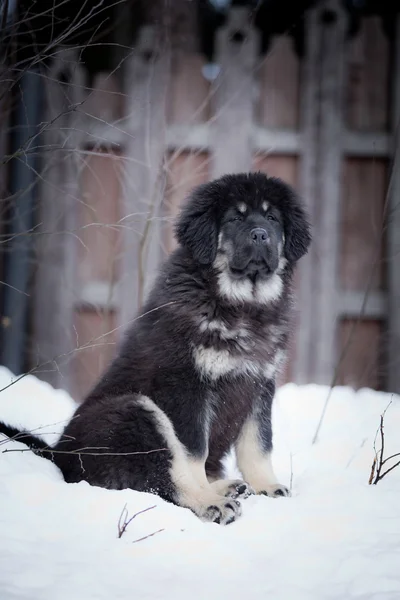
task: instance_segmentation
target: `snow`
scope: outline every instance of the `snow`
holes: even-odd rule
[[[368,485],[375,436],[381,414],[392,400],[385,417],[386,455],[400,452],[400,397],[364,389],[356,392],[349,388],[334,388],[317,444],[312,445],[312,439],[329,389],[324,386],[287,384],[278,391],[274,413],[275,441],[274,462],[281,482],[292,485],[292,498],[252,497],[243,502],[243,517],[228,527],[202,523],[190,511],[168,504],[155,496],[129,490],[113,491],[92,487],[85,483],[67,485],[53,464],[28,452],[1,452],[5,449],[24,449],[24,444],[0,439],[0,600],[60,600],[175,599],[241,599],[248,596],[262,600],[270,596],[277,600],[330,600],[347,598],[390,600],[400,599],[400,467],[394,470],[376,486]],[[52,442],[74,409],[74,403],[64,391],[56,390],[28,375],[0,393],[0,418],[11,424],[42,432],[47,424],[45,439]],[[155,507],[133,518],[122,538],[118,539],[118,521],[125,504],[130,516],[146,508]],[[14,378],[9,371],[0,367],[0,390]],[[235,466],[232,456],[227,465],[228,472],[234,474]],[[162,529],[150,538],[140,539]]]

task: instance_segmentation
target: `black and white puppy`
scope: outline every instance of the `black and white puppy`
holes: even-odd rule
[[[154,493],[181,506],[189,508],[204,520],[228,524],[241,514],[239,498],[254,492],[271,496],[288,495],[288,489],[277,481],[271,462],[272,441],[271,410],[275,389],[275,377],[285,358],[291,323],[291,282],[294,264],[306,253],[311,239],[304,209],[293,190],[281,180],[257,172],[227,176],[195,188],[176,223],[178,247],[164,264],[140,316],[128,331],[119,353],[94,389],[78,408],[56,447],[59,452],[52,456],[67,482],[87,481],[91,484],[113,489],[130,488]],[[233,446],[235,450],[243,482],[223,479],[223,458]],[[43,442],[32,436],[23,439],[37,451],[46,447]],[[2,425],[0,431],[15,435],[16,429]]]

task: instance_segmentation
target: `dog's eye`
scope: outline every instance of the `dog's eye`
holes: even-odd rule
[[[243,220],[243,216],[239,215],[236,216],[231,218],[230,221],[230,222],[237,221],[241,221]]]
[[[277,221],[276,217],[274,215],[270,214],[267,215],[267,220],[272,221]]]

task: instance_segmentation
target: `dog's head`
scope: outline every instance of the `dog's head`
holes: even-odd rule
[[[267,176],[261,173],[244,173],[225,176],[198,187],[193,191],[177,222],[176,233],[178,242],[189,250],[196,262],[203,265],[213,265],[217,259],[224,261],[232,279],[268,279],[285,263],[294,264],[306,253],[311,240],[309,224],[303,206],[291,187],[279,179]]]

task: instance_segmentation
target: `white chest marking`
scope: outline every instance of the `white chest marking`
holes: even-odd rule
[[[245,358],[232,356],[228,350],[218,350],[211,347],[207,348],[201,345],[193,349],[194,362],[197,368],[203,376],[215,380],[226,375],[239,376],[244,375],[266,379],[270,379],[275,376],[276,371],[283,359],[284,355],[283,351],[278,351],[272,361],[267,363],[262,363]]]

